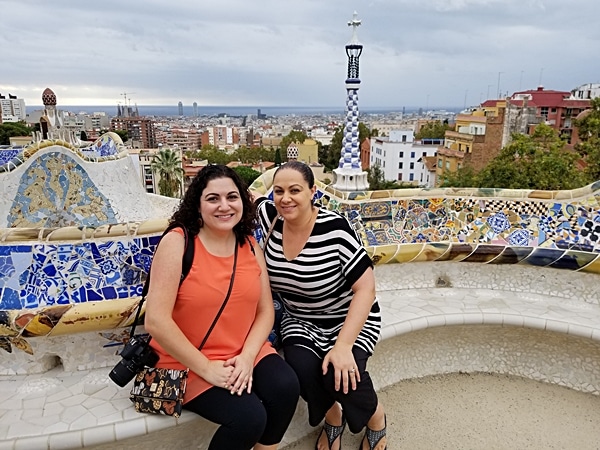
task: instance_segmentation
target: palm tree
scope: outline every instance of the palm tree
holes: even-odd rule
[[[160,194],[169,197],[177,197],[180,191],[182,185],[184,172],[182,168],[182,164],[181,160],[176,152],[170,149],[165,149],[160,151],[155,155],[151,165],[152,171],[159,176],[158,188]]]

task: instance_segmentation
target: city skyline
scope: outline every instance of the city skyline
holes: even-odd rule
[[[318,2],[306,0],[296,3],[293,8],[275,1],[258,5],[232,0],[211,4],[197,4],[175,0],[168,3],[148,0],[141,9],[135,2],[124,3],[108,0],[101,4],[82,5],[63,1],[56,2],[0,0],[0,7],[11,20],[4,21],[0,36],[5,64],[0,82],[0,93],[16,95],[30,105],[41,105],[41,93],[48,86],[56,93],[59,105],[176,105],[181,100],[184,105],[215,106],[342,106],[345,98],[346,56],[344,50],[353,33],[347,25],[356,9],[362,23],[358,30],[358,40],[365,46],[361,60],[361,108],[472,106],[490,98],[543,85],[548,89],[569,91],[582,84],[600,82],[600,62],[589,53],[600,44],[600,32],[595,22],[600,6],[595,0],[558,1],[554,0],[391,0]]]

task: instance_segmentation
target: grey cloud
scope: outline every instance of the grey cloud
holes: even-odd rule
[[[223,104],[343,106],[346,57],[344,47],[352,35],[347,23],[356,9],[362,22],[357,34],[365,49],[361,58],[361,105],[372,106],[423,105],[429,95],[429,105],[462,105],[467,90],[472,104],[489,91],[495,93],[499,71],[502,91],[535,87],[541,78],[547,88],[568,90],[584,82],[598,82],[600,64],[589,51],[599,45],[600,33],[596,23],[600,10],[598,0],[376,0],[368,2],[332,0],[300,0],[292,4],[281,0],[198,2],[171,0],[76,2],[69,0],[0,0],[0,11],[9,15],[0,30],[0,42],[7,65],[0,80],[0,92],[11,90],[31,104],[39,104],[43,88],[51,86],[59,98],[115,104],[122,99],[121,92],[136,92],[131,100],[140,104],[209,102]]]

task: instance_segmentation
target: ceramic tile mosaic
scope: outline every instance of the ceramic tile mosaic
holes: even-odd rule
[[[598,394],[600,323],[600,245],[599,183],[578,190],[562,192],[450,189],[342,193],[319,184],[315,200],[349,218],[373,258],[383,321],[382,339],[369,370],[377,374],[378,389],[404,377],[468,370],[510,373]],[[129,161],[109,137],[86,149],[74,149],[64,142],[42,142],[14,153],[0,148],[0,182],[17,200],[0,199],[0,219],[27,220],[28,227],[0,228],[0,385],[1,405],[11,404],[11,410],[0,408],[0,448],[62,447],[101,444],[111,447],[124,438],[128,448],[146,448],[157,443],[157,432],[170,443],[175,438],[200,445],[212,431],[209,425],[186,414],[178,421],[188,429],[134,413],[125,390],[116,388],[107,378],[107,369],[115,364],[117,344],[123,341],[133,317],[156,244],[175,203],[154,197],[146,203],[136,194],[141,188],[125,169]],[[284,442],[292,442],[308,433],[305,408],[300,407]],[[268,196],[273,173],[263,174],[252,186]],[[126,222],[118,211],[138,209],[140,218]],[[547,361],[566,354],[577,356],[574,364],[570,356],[550,366]],[[450,351],[438,351],[437,343],[452,343]],[[92,211],[100,213],[98,224],[90,223]],[[110,178],[117,169],[124,169],[122,178]],[[37,201],[47,209],[30,207]],[[397,361],[391,372],[389,360]]]
[[[117,183],[102,184],[91,179],[107,180],[106,158],[114,158],[127,166],[123,151],[108,134],[86,149],[76,149],[65,143],[43,141],[24,149],[28,165],[0,175],[12,179],[17,192],[7,210],[8,223],[13,227],[0,232],[0,327],[5,330],[0,336],[0,345],[7,350],[16,347],[30,351],[27,337],[49,335],[64,329],[65,319],[76,313],[101,317],[90,307],[102,305],[109,312],[103,320],[88,321],[84,330],[123,324],[139,294],[160,234],[160,228],[144,231],[147,222],[122,223],[112,206],[122,202],[121,209],[133,209],[141,203],[139,197],[122,195],[127,191],[142,190],[136,179],[119,179]],[[560,191],[547,193],[544,201],[540,192],[466,189],[409,190],[342,193],[320,184],[314,199],[323,205],[348,217],[376,264],[383,264],[430,261],[550,267],[556,269],[600,273],[600,209],[598,204],[600,183],[577,190],[577,201]],[[260,176],[251,188],[271,196],[270,186],[274,170]],[[149,207],[145,213],[150,219],[155,212]],[[46,227],[60,227],[48,234],[44,231]],[[99,234],[89,235],[88,229],[96,230]],[[6,208],[0,201],[0,214]],[[131,227],[137,231],[118,231]],[[555,200],[562,195],[567,200]]]

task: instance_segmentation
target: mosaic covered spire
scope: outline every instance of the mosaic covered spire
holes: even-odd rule
[[[363,46],[359,43],[357,35],[357,28],[361,25],[361,21],[357,17],[357,13],[354,12],[352,20],[348,22],[348,26],[353,26],[353,33],[351,41],[345,46],[347,57],[348,57],[346,87],[347,92],[346,107],[346,124],[344,130],[342,149],[342,154],[339,163],[339,168],[353,169],[362,171],[360,159],[360,146],[358,126],[359,122],[358,92],[360,84],[359,73],[359,59],[362,52]]]
[[[368,189],[367,173],[362,171],[360,158],[359,119],[358,92],[360,84],[359,73],[359,60],[363,47],[358,40],[357,29],[362,23],[355,11],[352,19],[347,24],[353,28],[353,33],[350,41],[345,47],[348,59],[347,68],[347,78],[345,83],[347,92],[346,105],[346,121],[343,131],[343,137],[341,155],[338,166],[334,171],[334,179],[333,186],[337,189],[348,191],[359,191]]]

